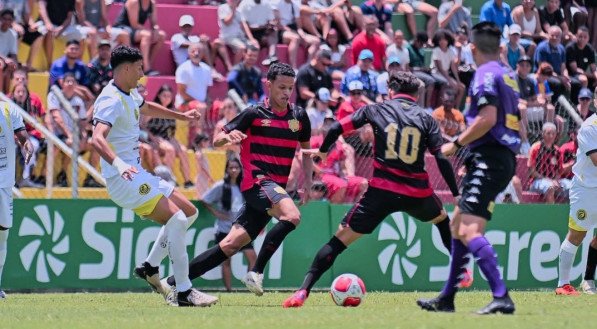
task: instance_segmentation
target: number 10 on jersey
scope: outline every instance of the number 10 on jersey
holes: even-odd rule
[[[413,164],[417,159],[421,133],[417,128],[408,126],[403,128],[400,134],[400,138],[398,152],[396,152],[396,146],[398,131],[398,126],[396,123],[392,123],[385,127],[387,144],[386,145],[385,158],[389,160],[399,159],[407,164]]]

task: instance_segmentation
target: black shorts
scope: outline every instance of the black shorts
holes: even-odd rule
[[[516,167],[516,161],[515,154],[505,147],[491,145],[493,146],[482,146],[470,151],[465,160],[465,164],[467,172],[462,182],[462,193],[458,205],[462,213],[481,217],[490,220],[492,215],[494,205],[494,201],[497,195],[505,189],[514,175]]]
[[[389,215],[395,212],[404,212],[424,222],[429,221],[439,216],[443,209],[441,201],[435,194],[424,198],[417,198],[393,193],[380,189],[369,187],[361,199],[354,205],[341,222],[341,226],[349,226],[353,231],[363,234],[369,234]]]
[[[29,30],[29,28],[25,26],[23,26],[25,32],[22,38],[22,41],[26,44],[30,46],[34,43],[36,39],[42,36],[42,34],[36,31],[33,31]]]
[[[220,243],[227,235],[228,233],[221,232],[217,232],[215,235],[215,240],[216,244]],[[240,249],[239,251],[250,250],[254,249],[253,242],[251,241]]]
[[[262,180],[254,185],[251,189],[242,192],[245,202],[236,219],[235,224],[241,225],[247,232],[253,241],[256,238],[270,220],[272,216],[267,212],[276,204],[282,200],[290,197],[283,187],[270,180]]]

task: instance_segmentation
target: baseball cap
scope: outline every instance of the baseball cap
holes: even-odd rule
[[[349,91],[362,90],[363,90],[363,85],[361,81],[355,80],[353,81],[351,81],[348,86]]]
[[[523,55],[525,56],[521,56],[518,60],[518,63],[525,62],[532,63],[532,61],[530,57],[526,55]]]
[[[194,26],[194,20],[192,16],[190,15],[184,15],[180,17],[179,22],[179,26],[181,27],[185,25],[189,25]]]
[[[111,45],[110,41],[106,39],[103,39],[99,41],[98,47],[105,46],[111,46]]]
[[[361,60],[369,59],[372,60],[374,59],[374,55],[371,50],[367,49],[363,49],[359,54],[359,55],[358,59]]]
[[[331,100],[331,96],[330,92],[327,88],[321,87],[323,88],[318,89],[317,93],[317,97],[320,101],[324,102],[328,102]]]
[[[396,64],[400,65],[401,64],[400,61],[399,57],[396,56],[392,56],[388,58],[388,65]]]
[[[582,88],[579,92],[578,99],[587,98],[592,99],[592,95],[593,96],[590,90],[586,88]]]
[[[522,31],[521,28],[521,26],[517,24],[513,24],[509,26],[509,35],[518,34],[520,35]]]

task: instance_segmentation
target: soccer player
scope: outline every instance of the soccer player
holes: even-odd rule
[[[190,263],[190,279],[193,280],[219,265],[257,237],[273,216],[279,222],[267,233],[254,266],[242,280],[249,290],[259,296],[263,295],[263,272],[266,265],[286,236],[296,228],[300,221],[300,211],[285,190],[295,152],[298,146],[304,149],[310,148],[311,126],[306,110],[289,103],[295,81],[295,73],[290,65],[283,63],[275,63],[270,66],[267,75],[266,86],[269,90],[270,98],[261,103],[249,107],[224,126],[222,131],[214,138],[214,146],[219,147],[233,143],[241,143],[241,160],[244,172],[240,186],[245,202],[229,233],[221,242],[194,258]],[[303,203],[307,201],[312,182],[313,165],[310,157],[303,157],[303,167],[305,174],[305,181]],[[168,277],[167,284],[178,288],[179,277]]]
[[[441,202],[430,186],[428,174],[425,170],[424,155],[427,149],[434,155],[441,173],[448,184],[453,195],[458,197],[458,189],[452,166],[447,158],[441,154],[440,149],[443,142],[439,127],[434,118],[418,105],[416,97],[421,82],[413,73],[391,71],[388,82],[390,100],[362,107],[353,114],[333,124],[319,149],[304,151],[305,157],[309,154],[325,160],[328,152],[340,135],[354,130],[370,123],[373,127],[375,144],[375,157],[373,178],[369,180],[369,187],[362,198],[352,208],[344,218],[334,236],[317,253],[300,289],[283,302],[283,307],[302,307],[313,286],[332,265],[339,254],[364,234],[370,234],[391,213],[402,211],[422,221],[435,223],[442,234],[442,240],[449,242],[451,238],[447,213],[443,210]]]
[[[33,154],[33,147],[29,140],[29,136],[25,128],[22,118],[15,108],[7,102],[0,100],[0,177],[3,177],[0,181],[0,289],[1,287],[1,282],[2,274],[7,254],[7,242],[10,228],[12,227],[13,215],[13,203],[12,188],[15,184],[16,150],[16,146],[14,141],[16,137],[25,154],[25,164],[28,164]],[[0,301],[6,298],[5,292],[0,290]]]
[[[204,294],[193,288],[188,276],[188,259],[185,242],[186,229],[198,217],[198,210],[172,185],[150,174],[141,167],[139,149],[139,118],[141,114],[156,117],[189,121],[198,120],[200,116],[197,111],[189,111],[184,113],[172,111],[154,102],[146,102],[136,89],[139,80],[143,75],[142,56],[138,49],[121,46],[112,50],[111,63],[114,78],[102,91],[95,102],[93,112],[94,128],[91,143],[101,156],[101,172],[106,181],[107,190],[112,200],[121,207],[131,209],[137,214],[163,225],[158,240],[164,243],[179,283],[176,297],[172,304],[180,306],[208,306],[217,302],[217,298]],[[158,271],[154,273],[143,273],[146,280],[156,289],[160,286]]]
[[[466,261],[465,254],[472,253],[481,271],[488,280],[493,296],[493,301],[476,313],[481,314],[489,314],[499,312],[509,314],[515,312],[515,307],[501,278],[494,249],[484,235],[486,225],[491,218],[496,196],[507,187],[515,172],[516,161],[515,156],[519,151],[521,141],[518,132],[519,117],[518,106],[518,86],[516,82],[499,63],[500,38],[501,34],[499,27],[491,22],[482,22],[472,28],[473,41],[471,47],[474,59],[478,67],[469,90],[470,108],[466,116],[469,126],[455,141],[442,146],[443,155],[453,155],[463,146],[468,145],[470,152],[465,161],[466,173],[462,183],[462,195],[454,211],[454,218],[451,224],[453,238],[452,243],[450,273],[443,289],[438,297],[428,300],[418,299],[417,303],[421,308],[430,311],[455,312],[454,302],[459,274]]]
[[[581,294],[570,283],[570,273],[578,247],[582,242],[588,231],[592,231],[597,224],[597,207],[594,196],[596,195],[597,187],[597,114],[593,114],[584,121],[577,135],[578,149],[576,155],[576,162],[572,169],[574,175],[569,195],[570,201],[570,208],[568,226],[568,233],[561,245],[559,257],[559,273],[558,286],[555,291],[556,295],[577,295]],[[584,286],[593,283],[592,287],[582,287],[586,291],[594,291],[595,253],[589,252],[589,258],[594,257],[586,263],[592,263],[592,274],[587,267],[590,277],[585,275],[585,280],[590,280],[590,282],[583,281]]]

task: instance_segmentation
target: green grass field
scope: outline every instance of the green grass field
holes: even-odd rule
[[[283,309],[280,305],[289,293],[273,292],[260,297],[245,293],[218,293],[221,302],[210,308],[178,308],[166,306],[157,294],[141,293],[12,294],[0,304],[0,328],[144,328],[201,328],[254,328],[258,329],[277,328],[287,329],[294,328],[455,328],[503,329],[530,328],[577,328],[592,327],[594,310],[597,303],[597,296],[564,297],[555,295],[550,291],[538,292],[511,292],[512,297],[518,305],[514,316],[497,315],[489,316],[478,316],[471,313],[489,302],[489,292],[464,292],[459,294],[456,304],[457,312],[453,314],[423,312],[415,304],[415,299],[422,297],[432,297],[434,293],[383,293],[376,292],[368,294],[364,304],[356,308],[346,308],[335,306],[327,293],[313,293],[304,308],[299,309]]]

